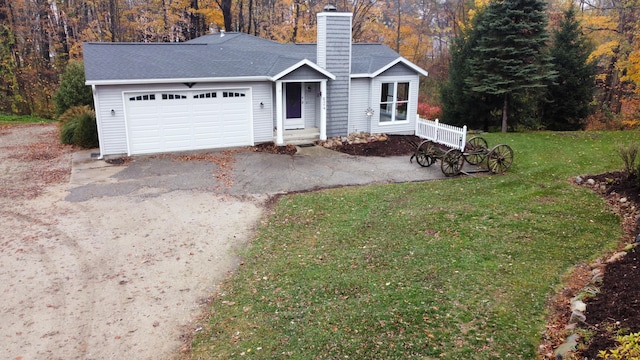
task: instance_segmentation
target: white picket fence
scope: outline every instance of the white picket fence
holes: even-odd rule
[[[436,143],[442,144],[448,147],[458,149],[464,151],[466,140],[467,129],[466,125],[461,128],[446,124],[440,123],[437,118],[435,121],[423,119],[417,117],[415,135],[424,139],[432,141]]]

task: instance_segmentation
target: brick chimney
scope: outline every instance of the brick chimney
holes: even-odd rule
[[[327,85],[327,136],[346,136],[348,131],[349,97],[352,47],[352,13],[338,12],[335,6],[327,5],[322,12],[317,14],[317,64],[337,77],[335,80],[330,80]]]

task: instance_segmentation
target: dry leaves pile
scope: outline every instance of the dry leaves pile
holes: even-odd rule
[[[263,152],[275,154],[289,155],[293,155],[297,153],[297,147],[291,144],[283,146],[279,146],[274,144],[273,142],[268,142],[270,143],[265,143],[256,145],[250,148],[253,152]]]
[[[218,182],[223,185],[218,185],[218,189],[222,187],[227,188],[231,187],[234,183],[233,172],[233,166],[235,162],[234,154],[238,152],[238,150],[226,150],[214,153],[199,153],[187,155],[166,155],[175,161],[207,161],[217,165],[214,176]]]
[[[5,169],[0,175],[0,197],[13,199],[26,198],[34,198],[41,194],[45,187],[49,185],[62,183],[69,180],[71,169],[71,155],[74,150],[73,146],[61,145],[58,140],[58,131],[55,125],[47,125],[43,132],[32,139],[23,140],[24,145],[13,145],[5,146],[0,157]],[[1,129],[0,136],[7,136],[12,135],[12,128],[5,127]]]

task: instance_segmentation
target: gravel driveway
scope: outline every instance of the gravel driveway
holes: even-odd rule
[[[0,127],[0,280],[0,359],[168,359],[178,354],[183,344],[181,339],[219,283],[237,264],[237,250],[249,241],[261,216],[268,197],[275,194],[339,186],[422,181],[444,178],[437,167],[424,168],[410,163],[408,157],[370,158],[347,155],[317,147],[303,149],[294,156],[250,152],[246,149],[205,153],[137,157],[120,167],[91,159],[91,153],[58,145],[56,125]]]
[[[0,359],[168,359],[182,347],[180,336],[200,312],[215,287],[236,265],[235,251],[249,240],[263,212],[264,197],[216,195],[210,187],[224,182],[219,165],[212,162],[197,162],[203,186],[181,186],[181,177],[152,170],[136,178],[126,173],[127,166],[105,169],[107,176],[95,179],[80,178],[70,182],[73,150],[57,145],[57,131],[54,124],[0,128],[0,217],[2,224],[0,236]],[[102,187],[90,186],[89,181],[105,183]]]

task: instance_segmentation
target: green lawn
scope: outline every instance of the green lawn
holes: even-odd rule
[[[26,124],[29,123],[43,123],[54,122],[54,120],[42,118],[34,116],[28,115],[21,116],[11,115],[0,114],[0,125]]]
[[[196,335],[191,356],[195,359],[263,358],[318,359],[459,359],[536,358],[536,349],[545,324],[545,300],[558,289],[561,279],[575,264],[589,261],[614,248],[621,234],[618,217],[609,211],[602,200],[591,191],[569,185],[568,177],[623,169],[616,152],[617,144],[640,140],[639,132],[603,132],[486,134],[489,144],[506,143],[515,150],[515,164],[504,176],[464,177],[434,182],[343,188],[284,197],[259,229],[251,247],[241,254],[245,263],[222,287],[223,294],[213,301],[208,324]]]

